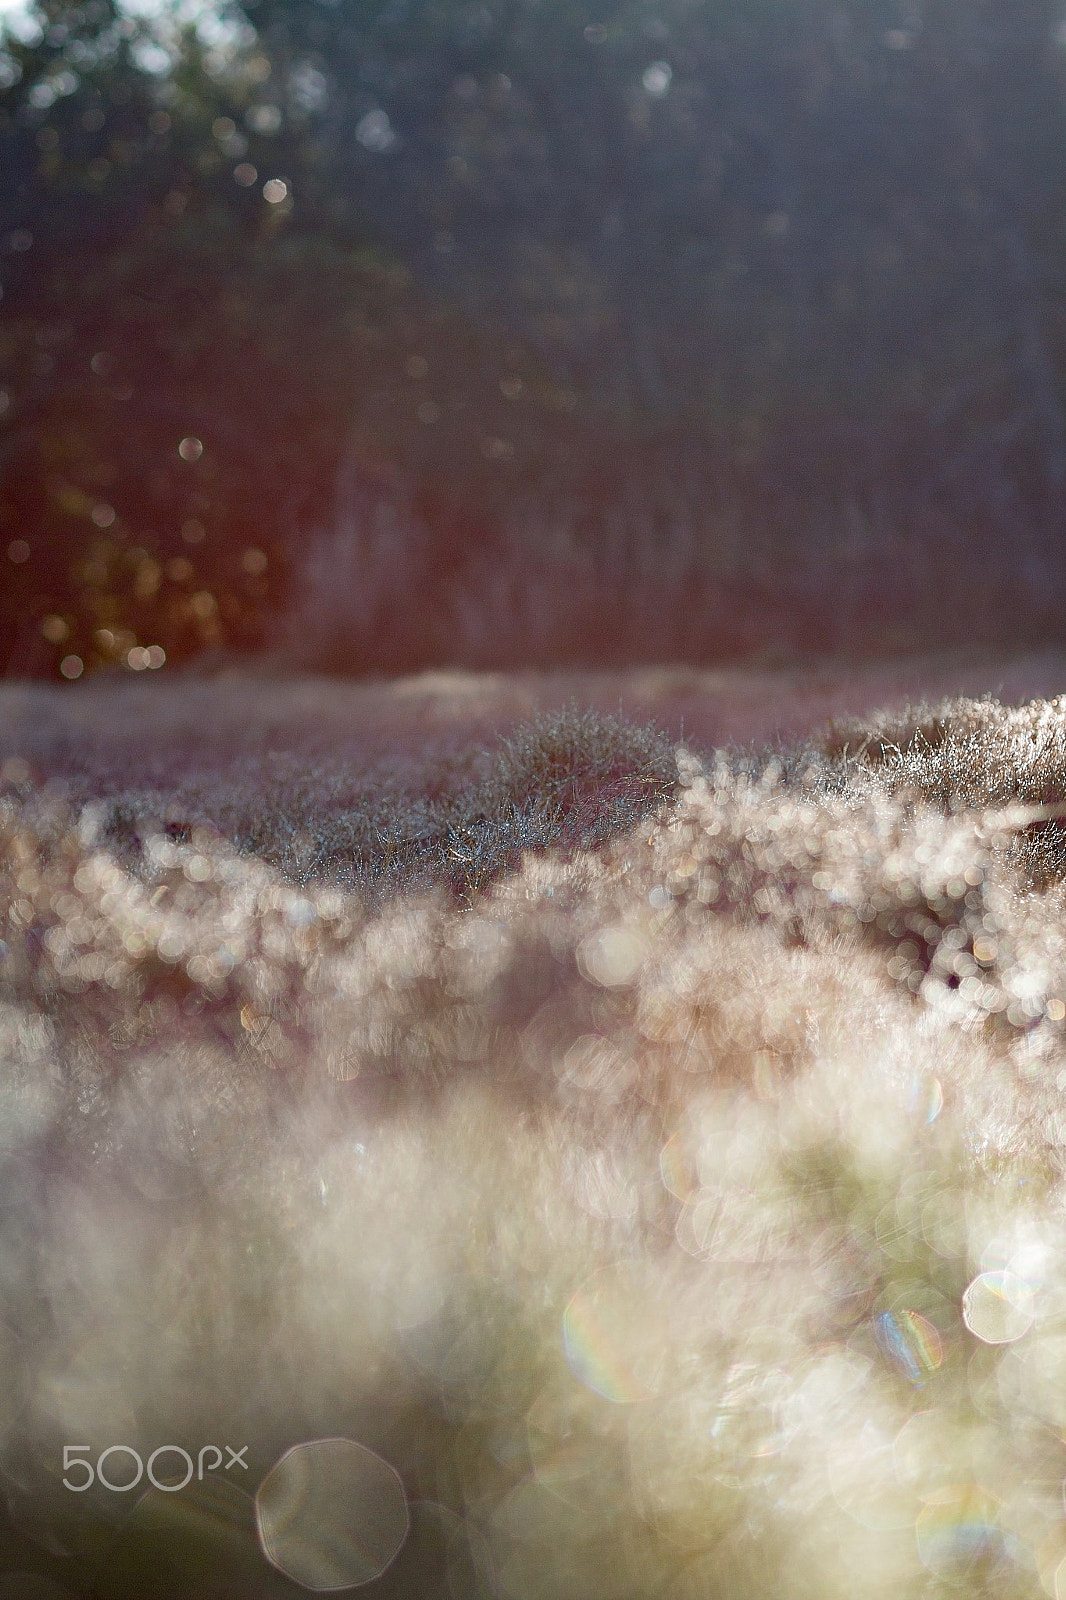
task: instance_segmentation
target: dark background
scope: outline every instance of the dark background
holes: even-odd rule
[[[494,667],[877,654],[967,644],[1057,643],[1065,636],[1066,50],[1059,0],[602,0],[262,0],[184,24],[134,21],[105,0],[49,2],[10,28],[0,67],[0,672],[57,678],[253,652],[280,663],[358,674],[446,663]]]

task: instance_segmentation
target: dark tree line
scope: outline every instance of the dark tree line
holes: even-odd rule
[[[276,646],[303,660],[358,671],[457,658],[477,663],[666,655],[711,658],[769,647],[850,649],[1059,636],[1064,589],[1064,68],[1063,11],[1049,0],[584,0],[251,0],[205,27],[150,31],[102,0],[76,6],[48,0],[0,52],[0,541],[3,653],[11,673],[179,659],[210,645]]]

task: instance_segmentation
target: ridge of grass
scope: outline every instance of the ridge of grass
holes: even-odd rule
[[[206,824],[233,841],[241,852],[268,861],[295,883],[330,881],[356,890],[372,904],[399,892],[441,886],[464,903],[508,871],[518,870],[524,850],[589,850],[632,828],[672,797],[678,782],[672,744],[658,728],[572,705],[518,723],[488,744],[442,760],[417,789],[408,777],[378,771],[366,782],[316,761],[289,757],[267,763],[248,756],[201,782],[180,779],[170,793],[155,787],[112,797],[98,814],[101,839],[132,864],[139,859],[144,840],[157,828],[179,841]]]

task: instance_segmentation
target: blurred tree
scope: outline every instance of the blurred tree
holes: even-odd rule
[[[272,70],[246,31],[222,58],[189,26],[173,39],[169,60],[147,30],[102,0],[78,7],[49,0],[0,53],[0,240],[4,298],[0,313],[0,536],[2,632],[8,672],[79,671],[113,662],[143,669],[217,643],[262,644],[270,616],[283,599],[293,531],[326,504],[357,400],[398,382],[406,332],[428,318],[412,308],[409,274],[349,228],[331,227],[314,174],[319,155],[298,104],[281,109],[262,92]]]
[[[791,576],[796,601],[824,590],[826,557],[844,564],[863,610],[871,587],[903,609],[924,603],[940,619],[1015,605],[1031,624],[1056,627],[1063,596],[1064,439],[1060,318],[1048,293],[1061,260],[1066,109],[1061,0],[702,0],[482,0],[250,0],[245,9],[288,92],[313,98],[333,204],[366,218],[406,263],[478,319],[492,318],[522,342],[570,401],[568,466],[550,449],[541,476],[603,515],[595,457],[623,437],[631,473],[612,492],[621,500],[655,472],[656,440],[675,463],[702,456],[697,499],[722,511],[706,521],[704,567],[727,572],[734,555],[723,526],[742,522],[747,550]],[[865,619],[815,604],[855,638]]]
[[[1064,103],[1059,0],[425,0],[251,0],[188,25],[133,20],[108,0],[45,0],[0,48],[0,648],[10,673],[149,665],[219,643],[262,645],[300,577],[295,627],[306,659],[393,668],[462,653],[481,661],[536,654],[631,652],[635,626],[657,653],[724,654],[775,634],[792,645],[885,646],[900,618],[957,633],[1057,626],[1063,589]],[[578,620],[597,606],[599,634]]]
[[[234,183],[236,124],[228,114],[241,84],[213,80],[191,29],[179,40],[174,71],[144,28],[101,0],[77,7],[49,0],[0,56],[0,169],[4,174],[4,298],[0,352],[6,396],[0,528],[12,581],[4,585],[10,670],[36,671],[65,658],[69,676],[85,666],[120,660],[142,666],[219,637],[223,626],[238,638],[254,631],[255,602],[270,580],[267,552],[244,559],[217,531],[233,533],[233,475],[219,471],[222,446],[249,459],[257,453],[254,424],[235,402],[243,378],[240,288],[262,266],[263,236],[273,223],[258,185]]]
[[[846,403],[883,399],[892,382],[901,309],[943,315],[942,252],[954,257],[959,287],[973,304],[988,293],[982,263],[1000,265],[981,200],[1011,205],[1026,231],[1062,199],[1057,159],[1064,131],[1059,0],[943,0],[920,7],[897,0],[745,0],[655,0],[542,4],[537,0],[335,0],[254,0],[246,9],[290,94],[313,100],[334,207],[367,217],[412,264],[534,337],[568,380],[620,368],[620,393],[651,411],[676,413],[693,402],[731,410],[774,388]],[[739,353],[733,367],[723,360],[723,334]]]

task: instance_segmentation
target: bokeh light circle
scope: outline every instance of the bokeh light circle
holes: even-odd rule
[[[406,1496],[401,1479],[393,1467],[369,1448],[347,1438],[325,1438],[298,1444],[282,1455],[261,1482],[255,1501],[256,1524],[262,1549],[270,1562],[286,1576],[309,1590],[324,1592],[357,1586],[378,1579],[397,1556],[408,1534],[410,1522]]]
[[[1028,1332],[1034,1321],[1034,1295],[1031,1287],[1010,1270],[982,1273],[969,1284],[962,1298],[963,1320],[971,1333],[986,1344],[1005,1344],[1018,1340]]]

